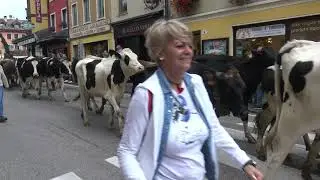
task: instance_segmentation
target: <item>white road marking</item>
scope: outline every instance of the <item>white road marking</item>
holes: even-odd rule
[[[69,173],[64,174],[60,176],[50,179],[51,180],[83,180],[73,172],[69,172]]]
[[[105,159],[105,161],[119,168],[120,168],[119,162],[117,156],[112,156],[114,157],[111,157],[107,159]]]

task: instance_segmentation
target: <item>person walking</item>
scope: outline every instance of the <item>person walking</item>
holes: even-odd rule
[[[0,66],[0,123],[5,122],[7,121],[7,117],[4,116],[3,107],[3,103],[4,91],[4,87],[7,88],[9,88],[9,86],[7,78],[1,65]]]
[[[209,180],[218,180],[219,176],[217,149],[224,150],[241,169],[241,167],[251,180],[263,180],[263,174],[255,167],[256,163],[248,157],[246,153],[242,151],[233,139],[221,125],[215,113],[202,79],[199,75],[187,73],[193,59],[192,40],[192,34],[186,25],[176,20],[157,20],[146,32],[146,41],[145,45],[148,50],[149,56],[158,63],[159,67],[154,74],[150,76],[147,80],[137,86],[128,107],[125,125],[123,133],[117,152],[121,171],[125,180],[202,180],[206,178]]]

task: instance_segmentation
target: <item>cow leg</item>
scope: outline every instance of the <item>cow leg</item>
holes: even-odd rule
[[[119,127],[119,133],[121,136],[123,129],[123,120],[124,118],[121,111],[119,106],[115,98],[112,94],[110,90],[110,94],[109,92],[104,98],[108,100],[114,110],[114,114],[117,119],[118,119]],[[112,128],[112,124],[115,123],[112,121],[114,121],[112,117],[110,122],[109,120],[109,125],[108,123],[109,128]]]
[[[54,99],[51,94],[51,93],[53,90],[53,86],[54,78],[49,77],[48,76],[47,81],[46,85],[47,83],[48,94],[49,100],[52,100],[50,101],[54,100]]]
[[[85,127],[90,125],[88,118],[88,104],[90,99],[89,95],[85,92],[84,86],[79,84],[81,105],[82,113],[81,111],[81,116],[83,120],[83,123]]]
[[[32,78],[26,78],[25,82],[21,81],[22,83],[21,82],[22,86],[22,97],[25,98],[26,98],[27,95],[29,95],[28,90],[28,89],[30,86],[30,85]]]
[[[103,111],[104,111],[104,107],[106,103],[107,100],[104,98],[102,98],[102,103],[100,108],[98,108],[100,109],[96,111],[96,113],[102,115]]]
[[[59,80],[59,82],[62,94],[64,98],[65,102],[69,102],[69,99],[67,97],[64,86],[64,81],[63,77],[60,77]]]
[[[265,134],[267,128],[270,124],[270,123],[276,119],[273,118],[275,118],[268,108],[266,109],[265,109],[256,116],[255,121],[257,127],[258,133],[256,147],[256,151],[258,155],[258,159],[265,161],[266,159],[265,149],[263,143],[263,138]]]
[[[309,151],[307,159],[304,164],[302,168],[302,176],[304,179],[305,180],[312,180],[311,173],[311,169],[316,165],[318,161],[317,162],[317,158],[320,148],[320,134],[318,133],[316,133],[316,135],[311,147]]]
[[[38,92],[37,93],[37,97],[36,97],[39,101],[42,91],[42,79],[43,81],[42,77],[39,77],[38,82],[40,84],[36,85],[36,89]]]

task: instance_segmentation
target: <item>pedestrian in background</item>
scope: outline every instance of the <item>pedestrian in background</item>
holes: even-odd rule
[[[151,58],[157,61],[159,67],[154,74],[145,81],[137,86],[129,105],[127,112],[124,130],[117,152],[122,173],[125,180],[165,180],[170,179],[203,180],[205,177],[210,180],[218,180],[218,165],[217,148],[226,152],[234,163],[241,167],[251,180],[263,180],[263,175],[255,166],[255,162],[251,160],[243,150],[241,150],[234,140],[220,124],[216,115],[202,79],[199,75],[186,73],[189,68],[190,68],[193,56],[192,43],[192,34],[186,25],[176,20],[159,20],[152,25],[146,32],[146,47]]]
[[[4,116],[3,107],[3,103],[4,91],[4,87],[7,88],[9,88],[9,86],[7,78],[1,65],[0,66],[0,123],[3,122],[5,122],[7,119],[8,118]]]

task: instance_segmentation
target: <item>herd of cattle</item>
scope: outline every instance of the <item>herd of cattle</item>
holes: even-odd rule
[[[311,146],[307,132],[320,130],[320,113],[319,104],[320,96],[317,96],[317,92],[320,88],[319,80],[320,76],[320,42],[301,40],[292,40],[284,45],[278,53],[271,48],[260,48],[253,50],[250,57],[244,58],[229,56],[204,55],[196,56],[188,73],[197,73],[203,78],[211,100],[218,116],[224,115],[229,112],[242,119],[245,136],[250,143],[256,143],[258,157],[266,162],[266,179],[273,179],[277,169],[282,163],[299,137],[303,135],[306,145],[306,150],[310,152],[302,170],[303,179],[312,179],[310,175],[312,167],[318,163],[316,158],[320,149],[320,131],[316,136]],[[72,76],[79,86],[79,94],[76,99],[81,98],[81,115],[85,126],[89,125],[88,111],[92,102],[97,113],[102,113],[104,105],[109,102],[113,110],[112,117],[107,124],[111,127],[115,125],[114,120],[118,121],[119,133],[122,133],[124,117],[120,109],[120,102],[124,94],[126,83],[131,80],[135,87],[138,83],[142,82],[154,72],[158,66],[146,67],[138,60],[138,56],[127,47],[119,51],[109,50],[108,57],[88,56],[80,60],[73,60],[71,64],[66,59],[60,60],[54,57],[48,58],[28,57],[15,60],[8,60],[0,62],[11,83],[19,82],[22,90],[22,96],[26,97],[31,86],[38,91],[36,96],[40,99],[42,83],[46,82],[49,98],[52,99],[51,92],[59,86],[65,101],[69,101],[64,91],[64,76]],[[267,97],[267,102],[257,116],[255,120],[258,131],[258,139],[254,138],[248,129],[248,106],[250,97],[255,93],[260,83]],[[100,109],[93,98],[102,97],[102,104]],[[213,66],[203,65],[214,62]],[[267,131],[269,125],[271,129]]]

